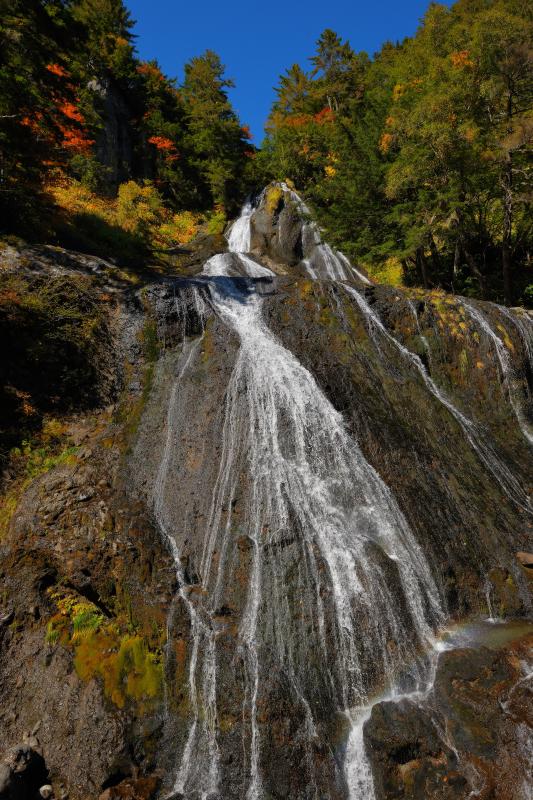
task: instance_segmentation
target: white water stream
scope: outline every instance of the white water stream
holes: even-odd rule
[[[220,320],[239,336],[240,347],[226,394],[219,475],[215,485],[200,567],[200,582],[209,599],[202,609],[213,612],[221,603],[233,547],[230,515],[223,517],[242,485],[243,468],[247,477],[244,527],[251,549],[247,596],[238,631],[238,647],[245,673],[243,717],[251,721],[244,743],[248,767],[247,800],[258,800],[263,796],[261,768],[261,732],[257,708],[262,676],[261,652],[265,640],[290,682],[292,695],[304,710],[309,765],[315,724],[313,711],[321,702],[313,694],[313,681],[319,676],[340,712],[350,719],[352,732],[348,744],[345,770],[350,799],[371,800],[374,788],[361,734],[371,693],[384,684],[397,685],[400,672],[411,688],[424,685],[425,665],[419,654],[430,648],[435,629],[443,619],[438,593],[427,562],[394,499],[347,430],[342,416],[335,410],[306,369],[272,334],[262,318],[262,300],[252,280],[273,274],[247,256],[227,254],[209,259],[204,268],[213,306]],[[216,723],[216,642],[208,621],[182,588],[182,598],[190,614],[193,642],[189,671],[192,721],[175,783],[176,792],[196,791],[203,799],[220,789]],[[294,542],[297,572],[289,588],[283,563],[277,564],[276,545],[284,545],[290,536]],[[165,531],[164,484],[168,477],[168,454],[165,448],[154,505],[161,526]],[[250,244],[245,212],[229,232],[229,247],[234,253]],[[177,381],[169,410],[167,447],[171,446],[172,418],[180,381],[197,345],[192,345]],[[248,279],[246,289],[227,274],[237,258]],[[308,662],[311,652],[317,660],[313,669]],[[365,624],[364,642],[358,630]],[[180,584],[179,554],[175,552]]]
[[[529,423],[524,413],[514,382],[512,363],[509,352],[504,342],[493,329],[481,311],[469,303],[464,301],[461,303],[471,318],[479,327],[481,331],[489,340],[492,344],[496,353],[505,387],[507,390],[511,404],[523,435],[530,445],[533,445],[533,432]],[[518,327],[516,322],[513,317],[516,326]]]
[[[369,280],[361,271],[354,267],[342,252],[333,250],[329,244],[322,242],[321,234],[316,223],[310,219],[302,225],[302,238],[304,251],[309,251],[309,256],[303,259],[301,263],[309,276],[313,279],[349,280],[355,277],[366,285],[371,285]],[[302,216],[310,218],[310,211],[299,195],[285,183],[281,182],[280,187],[283,191],[297,206]],[[237,252],[249,252],[244,241],[239,241],[237,237],[237,230],[234,225],[231,231],[231,236],[233,240],[233,245],[238,247]]]
[[[310,372],[281,344],[264,322],[258,281],[274,277],[272,272],[249,258],[252,205],[247,205],[227,236],[230,253],[214,256],[204,265],[203,276],[216,317],[238,337],[239,349],[225,395],[219,467],[198,568],[202,601],[193,601],[189,596],[177,546],[166,521],[165,496],[173,438],[173,425],[182,381],[196,355],[201,339],[185,343],[168,410],[166,443],[154,495],[154,511],[174,553],[181,598],[190,617],[192,645],[189,661],[190,725],[175,778],[174,792],[206,799],[222,792],[217,719],[217,643],[211,617],[224,601],[224,593],[234,567],[236,544],[231,510],[237,497],[244,511],[238,529],[250,545],[246,597],[240,616],[236,645],[245,678],[241,718],[247,779],[241,795],[248,800],[264,798],[261,752],[265,735],[258,710],[266,673],[272,666],[286,677],[294,704],[301,709],[310,784],[308,798],[324,798],[313,778],[313,745],[317,729],[317,712],[324,694],[351,725],[343,768],[350,800],[374,800],[372,776],[364,745],[363,728],[377,693],[387,686],[390,697],[405,692],[426,692],[430,686],[432,663],[422,654],[435,651],[435,631],[444,621],[439,595],[426,559],[389,489],[366,459],[338,413],[321,390]],[[481,460],[516,502],[526,503],[521,487],[483,439],[476,425],[456,409],[428,375],[421,361],[389,333],[359,291],[345,286],[364,315],[371,332],[392,344],[420,375],[431,394],[450,411]],[[350,265],[339,257],[336,278],[347,279]],[[196,299],[200,319],[204,312],[199,292]],[[235,263],[245,279],[234,280]]]
[[[408,349],[397,340],[385,327],[377,314],[370,306],[363,295],[352,286],[345,285],[345,289],[354,299],[358,307],[366,319],[370,334],[375,339],[380,337],[390,343],[399,353],[403,360],[413,366],[430,392],[450,413],[462,429],[466,438],[480,460],[496,480],[508,497],[524,510],[531,512],[529,497],[511,471],[491,446],[479,425],[459,410],[448,397],[436,384],[431,377],[419,356]]]

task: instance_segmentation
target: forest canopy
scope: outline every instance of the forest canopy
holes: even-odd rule
[[[136,56],[132,18],[122,0],[0,0],[0,148],[1,170],[0,203],[4,228],[15,224],[21,215],[33,216],[36,200],[47,184],[65,175],[77,179],[85,188],[104,195],[115,195],[120,184],[129,180],[153,183],[162,199],[176,209],[205,209],[220,205],[230,209],[243,190],[243,174],[252,151],[248,130],[242,126],[228,99],[227,88],[231,86],[218,55],[208,50],[185,66],[185,79],[182,86],[164,74],[156,61],[144,62]]]
[[[373,58],[355,51],[333,30],[323,31],[307,69],[295,63],[280,79],[260,159],[272,178],[291,177],[307,197],[331,241],[382,279],[451,290],[508,303],[533,301],[531,151],[533,132],[533,51],[532,6],[515,0],[460,0],[451,7],[431,3],[415,36],[398,44],[386,43]]]
[[[324,30],[307,64],[290,66],[280,79],[261,150],[252,145],[249,129],[239,121],[227,94],[232,84],[217,53],[208,50],[187,62],[181,84],[164,74],[157,61],[143,61],[137,56],[131,16],[123,0],[0,0],[0,213],[4,232],[39,230],[48,203],[67,197],[70,205],[129,202],[127,215],[114,205],[105,219],[143,240],[148,224],[160,244],[194,227],[197,214],[208,214],[220,230],[248,193],[271,179],[291,179],[313,210],[327,238],[379,281],[435,287],[512,304],[533,302],[531,154],[533,133],[533,10],[518,0],[459,0],[451,7],[431,3],[415,35],[399,43],[386,42],[378,53],[355,52],[339,32]]]

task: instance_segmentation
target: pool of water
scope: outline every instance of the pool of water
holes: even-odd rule
[[[489,619],[478,619],[459,623],[442,630],[436,644],[436,651],[441,651],[459,648],[486,647],[493,649],[498,649],[514,641],[533,634],[533,621],[522,619],[511,620]]]

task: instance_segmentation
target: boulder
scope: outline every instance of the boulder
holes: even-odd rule
[[[370,759],[374,776],[376,800],[387,800],[400,797],[412,800],[462,800],[468,796],[466,779],[457,771],[457,761],[453,752],[443,743],[427,708],[408,699],[397,702],[388,701],[376,704],[364,729],[364,740]]]

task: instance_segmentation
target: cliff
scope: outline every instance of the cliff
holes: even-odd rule
[[[199,242],[171,274],[129,274],[104,261],[52,248],[3,251],[0,325],[10,344],[4,366],[5,447],[20,446],[5,468],[1,549],[0,705],[4,735],[0,798],[38,797],[41,786],[51,784],[55,797],[208,798],[467,798],[475,790],[485,797],[519,798],[528,781],[527,742],[531,742],[531,505],[533,325],[528,313],[446,294],[373,285],[365,274],[324,243],[302,200],[285,184],[274,184],[250,201],[229,233],[230,253],[219,239]],[[26,446],[16,441],[20,425],[28,429]],[[53,298],[33,309],[27,296],[44,299]]]

